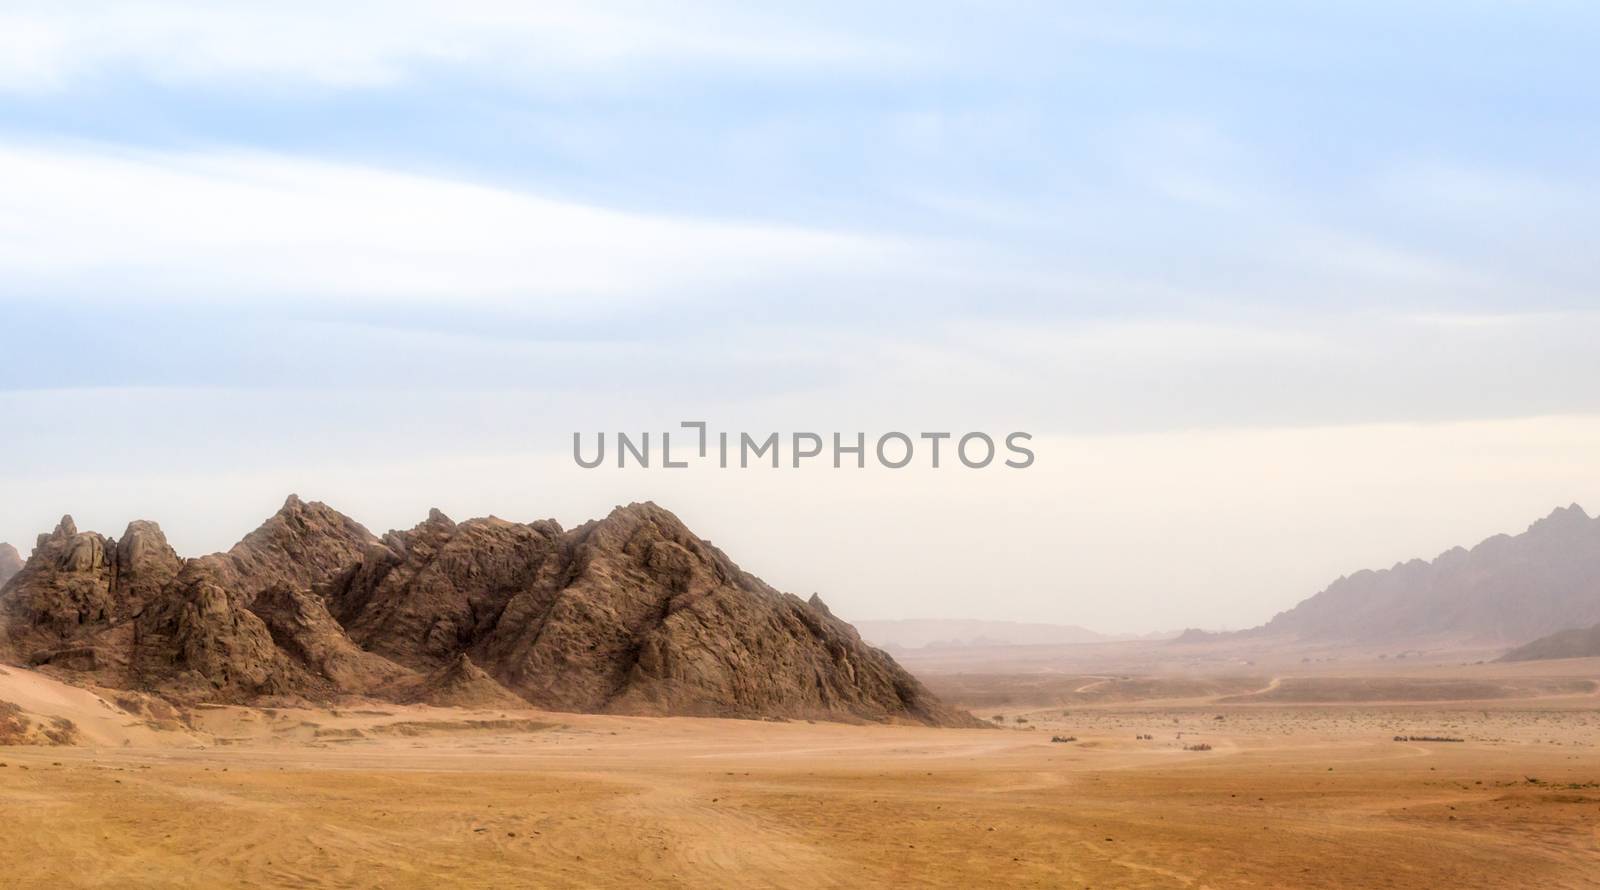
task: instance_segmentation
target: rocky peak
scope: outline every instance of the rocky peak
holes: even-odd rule
[[[1580,531],[1590,526],[1592,521],[1586,512],[1577,504],[1573,503],[1567,507],[1558,507],[1547,516],[1530,525],[1529,531],[1554,532]]]
[[[280,510],[228,551],[226,558],[237,577],[239,592],[247,600],[270,584],[283,583],[294,588],[310,588],[326,582],[357,561],[365,550],[379,541],[364,526],[321,502],[305,502],[295,495],[290,495]]]
[[[674,513],[648,501],[615,508],[605,519],[580,527],[570,535],[576,547],[580,571],[609,576],[619,573],[638,572],[669,585],[676,593],[692,593],[732,582],[738,570],[722,553],[691,532]]]
[[[133,567],[148,562],[152,559],[176,558],[176,554],[169,545],[163,532],[157,523],[144,520],[136,520],[128,524],[121,538],[117,541],[116,560],[119,566]]]
[[[49,548],[53,543],[77,537],[78,531],[75,521],[71,515],[64,515],[52,532],[41,534],[37,536],[35,547],[36,552]]]

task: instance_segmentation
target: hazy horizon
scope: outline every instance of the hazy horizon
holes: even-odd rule
[[[664,496],[619,498],[605,506],[602,491],[620,493],[630,484],[615,477],[602,485],[566,487],[559,511],[512,512],[505,509],[472,509],[473,504],[521,502],[532,496],[524,491],[509,499],[455,485],[453,495],[409,510],[405,492],[377,498],[356,493],[384,489],[382,473],[330,484],[351,494],[341,498],[306,489],[284,489],[283,496],[267,497],[253,514],[244,505],[213,512],[199,492],[185,492],[165,515],[158,509],[139,510],[115,520],[107,510],[69,511],[80,529],[116,537],[134,518],[158,521],[181,556],[192,557],[227,549],[278,508],[287,493],[327,503],[378,533],[415,526],[436,506],[456,521],[488,515],[523,522],[552,517],[570,529],[631,501],[653,500],[678,514],[691,529],[721,547],[742,567],[788,593],[821,595],[834,612],[850,620],[984,620],[1079,626],[1101,634],[1149,634],[1195,627],[1225,631],[1256,626],[1317,592],[1340,576],[1419,558],[1429,560],[1456,546],[1471,547],[1494,534],[1517,534],[1565,502],[1483,529],[1441,513],[1431,528],[1424,514],[1414,511],[1416,533],[1403,538],[1414,548],[1362,527],[1309,526],[1303,532],[1321,531],[1337,542],[1310,559],[1302,551],[1255,566],[1256,588],[1229,593],[1208,588],[1209,572],[1240,571],[1223,559],[1195,563],[1206,574],[1198,581],[1174,586],[1174,607],[1143,619],[1129,617],[1127,606],[1089,594],[1059,603],[1045,584],[998,599],[993,588],[976,587],[974,564],[946,538],[932,563],[884,557],[865,577],[846,568],[868,564],[872,516],[830,534],[816,530],[806,539],[765,534],[751,519],[799,524],[826,516],[832,498],[854,488],[858,502],[870,502],[873,494],[860,488],[860,477],[784,506],[769,504],[753,518],[740,494],[716,488],[714,480],[686,480],[669,488],[641,483],[638,488],[667,492]],[[912,603],[902,611],[886,611],[872,584],[897,576],[913,577],[937,595],[931,607]],[[902,530],[890,554],[915,550],[904,538],[907,531],[930,533],[942,523],[940,514],[932,514],[914,530]],[[1053,555],[1041,546],[1011,580],[1048,576],[1036,566]],[[29,534],[10,540],[26,558],[35,534],[50,531],[62,514],[54,514]],[[1105,590],[1126,590],[1130,580],[1111,577],[1117,566],[1091,566],[1106,577]],[[835,559],[819,561],[805,548],[830,544],[843,548]],[[1165,553],[1202,558],[1201,549],[1192,544],[1171,544]],[[1377,555],[1361,563],[1333,551],[1358,547]],[[765,488],[783,488],[785,471],[770,471]],[[1262,529],[1298,539],[1298,530],[1272,527],[1264,515]],[[1148,527],[1138,512],[1119,516],[1134,529]],[[806,473],[812,486],[829,480],[831,471]],[[136,503],[152,504],[159,491],[134,494]],[[699,502],[696,509],[683,509],[674,499]],[[258,479],[249,488],[252,498],[266,480]],[[1294,589],[1277,575],[1299,581]],[[1449,529],[1461,529],[1457,538],[1449,538]],[[587,513],[580,504],[598,505]],[[370,504],[359,510],[350,501]]]

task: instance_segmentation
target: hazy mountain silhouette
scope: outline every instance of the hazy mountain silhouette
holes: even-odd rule
[[[1469,550],[1457,547],[1431,561],[1413,560],[1384,570],[1362,571],[1343,578],[1260,627],[1243,633],[1249,635],[1285,635],[1307,640],[1366,643],[1437,637],[1492,644],[1516,645],[1565,629],[1600,624],[1600,519],[1591,519],[1577,504],[1557,509],[1518,535],[1495,535]]]
[[[1099,633],[1077,625],[967,619],[892,619],[888,620],[859,620],[852,623],[865,639],[887,649],[909,649],[980,646],[1043,645],[1061,645],[1133,640],[1155,640],[1175,636],[1170,633],[1139,635],[1125,634],[1115,635]]]

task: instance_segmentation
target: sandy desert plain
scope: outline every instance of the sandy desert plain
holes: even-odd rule
[[[617,716],[377,705],[330,709],[204,707],[166,718],[22,668],[3,668],[0,697],[30,712],[71,718],[83,738],[77,747],[0,747],[0,884],[9,887],[816,887],[927,886],[1282,888],[1600,887],[1600,658],[1503,664],[1452,661],[1459,653],[1301,661],[1156,644],[1116,644],[1024,652],[965,653],[957,661],[902,655],[935,692],[992,722],[990,730]],[[1396,741],[1396,736],[1445,737],[1461,741]]]

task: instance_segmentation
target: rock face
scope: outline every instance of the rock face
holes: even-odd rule
[[[971,718],[943,706],[886,655],[864,644],[854,630],[819,603],[780,593],[733,564],[723,553],[691,534],[673,514],[653,504],[634,504],[565,534],[553,521],[521,525],[490,518],[456,524],[437,512],[410,532],[392,533],[324,593],[330,609],[360,646],[422,671],[436,669],[463,651],[508,689],[537,705],[561,710],[728,716],[815,716],[957,724]]]
[[[227,552],[188,561],[160,597],[141,610],[133,624],[130,681],[141,688],[162,689],[193,699],[246,700],[263,695],[327,695],[332,691],[367,692],[363,683],[344,690],[326,675],[356,669],[350,653],[339,654],[348,640],[319,603],[295,602],[296,591],[307,591],[336,574],[376,540],[365,528],[321,503],[306,503],[291,495],[279,512]],[[252,610],[261,593],[274,590],[261,612],[277,623],[278,640],[262,615]],[[381,672],[379,667],[370,665],[360,673]]]
[[[1495,535],[1470,550],[1454,548],[1431,562],[1416,560],[1378,571],[1363,571],[1341,579],[1250,634],[1290,634],[1303,639],[1375,642],[1438,636],[1483,643],[1515,645],[1565,629],[1600,624],[1600,519],[1590,519],[1578,505],[1558,509],[1518,536]]]
[[[40,535],[30,558],[0,592],[0,619],[4,632],[4,649],[12,659],[35,665],[47,664],[105,675],[111,680],[125,683],[134,617],[170,584],[183,564],[154,523],[138,521],[129,524],[120,542],[93,532],[79,533],[71,517],[66,515],[51,533]]]
[[[98,682],[196,701],[329,700],[351,695],[474,707],[538,706],[560,710],[743,717],[801,717],[977,726],[978,720],[941,704],[886,654],[869,646],[815,596],[808,601],[775,590],[746,572],[656,504],[633,504],[569,532],[550,520],[521,524],[490,517],[455,523],[436,510],[420,525],[379,538],[330,508],[291,497],[279,512],[226,553],[182,561],[153,523],[133,522],[119,541],[78,532],[69,518],[39,541],[32,558],[0,595],[0,637],[9,660],[91,675]]]
[[[1538,639],[1513,649],[1501,657],[1499,661],[1508,662],[1571,658],[1600,657],[1600,623],[1592,627],[1562,631]]]
[[[2,587],[23,568],[23,561],[16,548],[7,543],[0,543],[0,587]]]

